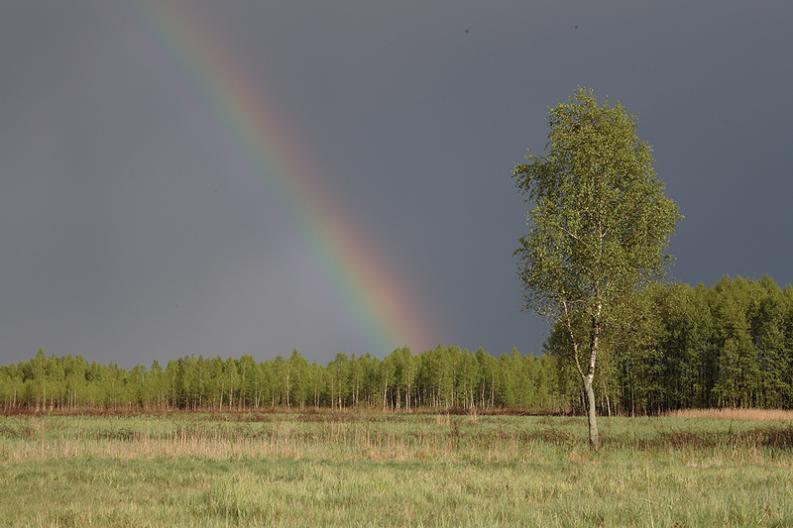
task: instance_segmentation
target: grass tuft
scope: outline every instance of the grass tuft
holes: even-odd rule
[[[264,499],[259,491],[261,489],[249,475],[243,473],[219,479],[212,484],[209,490],[205,495],[202,506],[207,514],[221,518],[236,525],[246,523],[264,515],[262,507]]]

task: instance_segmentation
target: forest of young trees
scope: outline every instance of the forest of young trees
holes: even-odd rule
[[[380,359],[372,355],[352,356],[339,354],[325,366],[308,361],[295,350],[290,356],[258,362],[251,356],[225,359],[190,356],[150,366],[125,369],[115,365],[101,365],[78,356],[52,357],[39,350],[32,360],[0,367],[0,406],[3,410],[138,409],[146,410],[169,409],[239,410],[272,407],[371,407],[407,410],[416,408],[457,409],[508,408],[539,412],[581,412],[585,400],[569,361],[559,361],[568,351],[564,332],[554,328],[541,356],[521,355],[515,350],[505,355],[492,355],[481,349],[473,352],[452,346],[440,346],[417,355],[402,347]],[[599,380],[599,411],[608,414],[651,414],[679,408],[704,407],[793,407],[793,287],[781,288],[767,276],[757,281],[740,278],[724,278],[713,287],[653,284],[623,303],[620,320],[627,322],[606,331]]]
[[[759,407],[764,408],[793,408],[793,286],[781,288],[768,276],[756,281],[743,278],[724,278],[712,287],[677,284],[651,284],[620,305],[616,324],[604,335],[606,352],[602,355],[598,380],[601,412],[627,414],[650,414],[683,408]],[[580,392],[568,361],[558,363],[570,372],[559,376],[563,401],[571,401]],[[558,357],[567,353],[565,331],[557,326],[545,346],[548,352]]]
[[[399,348],[381,360],[371,355],[351,356],[341,353],[325,366],[309,362],[296,350],[289,356],[258,362],[249,354],[236,359],[207,358],[190,356],[170,361],[163,367],[156,361],[147,369],[139,366],[126,370],[117,366],[89,363],[79,356],[52,357],[38,351],[32,360],[0,368],[0,400],[4,408],[59,409],[106,408],[241,410],[268,407],[379,407],[408,410],[415,407],[452,408],[491,408],[496,407],[551,408],[559,405],[553,399],[555,374],[550,357],[521,356],[515,349],[510,355],[494,356],[480,350],[472,352],[455,347],[440,346],[416,356],[408,348]]]

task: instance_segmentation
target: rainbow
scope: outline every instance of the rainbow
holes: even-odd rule
[[[348,304],[350,313],[366,333],[373,353],[385,353],[398,346],[428,347],[434,343],[406,294],[410,290],[398,282],[385,264],[373,253],[373,244],[369,244],[323,187],[321,179],[302,153],[275,111],[276,106],[268,102],[263,89],[251,80],[243,67],[197,17],[195,13],[186,9],[176,10],[174,3],[143,1],[145,18],[152,22],[159,40],[170,54],[186,67],[227,130],[250,158],[269,191],[275,193],[293,214],[294,223],[317,256],[329,279],[337,285]]]

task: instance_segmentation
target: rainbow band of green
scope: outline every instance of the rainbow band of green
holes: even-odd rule
[[[290,139],[290,135],[274,114],[273,106],[265,103],[265,94],[250,79],[238,62],[210,34],[207,25],[201,24],[193,12],[174,9],[174,4],[163,2],[147,3],[143,5],[164,47],[179,61],[186,65],[197,85],[214,108],[221,121],[252,161],[270,190],[283,200],[306,241],[312,247],[328,277],[337,284],[348,304],[348,310],[366,333],[373,353],[385,353],[398,346],[428,347],[433,343],[405,295],[408,290],[397,283],[383,262],[378,261],[367,243],[323,190],[320,180]]]

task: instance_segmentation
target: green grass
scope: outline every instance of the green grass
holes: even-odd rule
[[[586,446],[585,418],[454,416],[319,413],[315,414],[217,415],[178,414],[146,417],[0,417],[0,526],[570,526],[793,526],[793,424],[681,418],[602,418],[604,449],[592,454]]]

